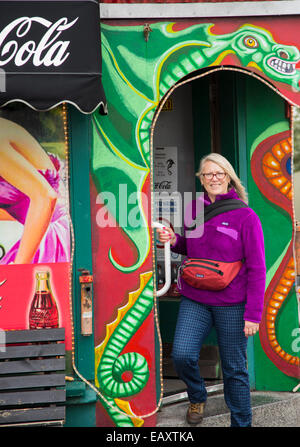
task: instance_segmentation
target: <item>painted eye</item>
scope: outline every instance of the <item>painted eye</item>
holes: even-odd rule
[[[244,38],[244,44],[249,47],[251,48],[255,48],[258,47],[258,43],[257,40],[252,37],[248,37],[250,36]]]
[[[283,59],[289,59],[289,57],[288,53],[284,50],[280,50],[279,53],[279,57]]]

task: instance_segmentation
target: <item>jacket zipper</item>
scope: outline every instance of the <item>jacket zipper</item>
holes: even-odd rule
[[[185,266],[186,268],[187,266],[192,267],[201,267],[215,272],[221,275],[225,274],[220,270],[215,269],[207,266],[206,265],[196,264],[185,264],[187,265],[183,266],[183,271]]]
[[[219,267],[219,263],[216,263],[211,261],[205,260],[194,258],[190,258],[189,261],[186,262],[188,262],[197,261],[203,263],[204,263],[217,267]]]

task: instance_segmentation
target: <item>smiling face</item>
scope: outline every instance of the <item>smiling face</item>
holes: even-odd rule
[[[243,66],[262,72],[273,80],[286,83],[292,86],[296,91],[300,90],[299,82],[300,78],[300,72],[296,67],[300,59],[300,51],[295,45],[288,45],[276,42],[270,32],[266,29],[252,25],[243,25],[234,33],[235,37],[231,45],[241,61]]]
[[[228,174],[217,164],[211,161],[206,161],[203,166],[200,176],[200,181],[207,193],[212,202],[214,202],[217,195],[222,194],[226,194],[228,190],[228,186],[230,182],[230,178]]]

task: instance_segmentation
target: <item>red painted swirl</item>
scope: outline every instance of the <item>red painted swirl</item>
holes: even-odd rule
[[[292,148],[290,131],[285,131],[267,138],[258,145],[251,159],[251,172],[254,180],[260,191],[266,199],[275,204],[288,213],[293,220],[293,216],[292,199],[293,195],[291,176],[287,167],[292,155]],[[276,329],[276,321],[278,317],[279,311],[287,298],[294,284],[295,278],[295,271],[293,253],[293,236],[287,251],[280,265],[270,283],[265,293],[264,302],[264,308],[259,333],[261,344],[266,354],[276,367],[285,374],[292,377],[300,378],[300,365],[299,358],[286,352],[280,345],[277,338]]]

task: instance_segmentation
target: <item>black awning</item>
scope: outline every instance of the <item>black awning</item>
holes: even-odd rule
[[[37,110],[42,111],[48,110],[63,102],[71,103],[84,113],[91,113],[100,106],[105,109],[105,96],[101,80],[101,55],[99,2],[95,0],[5,0],[0,0],[0,107],[16,100],[25,103]]]

